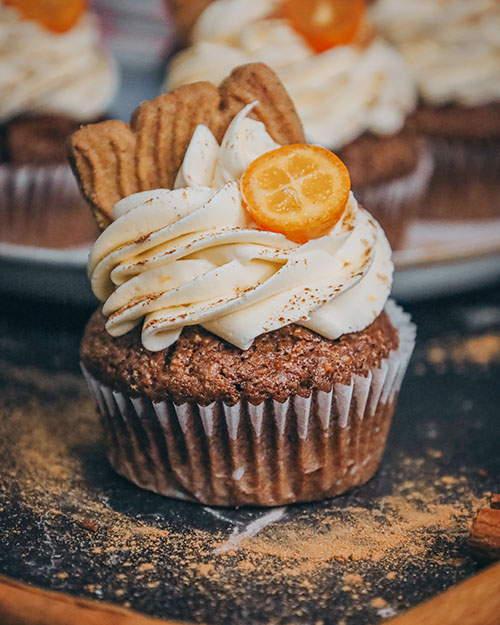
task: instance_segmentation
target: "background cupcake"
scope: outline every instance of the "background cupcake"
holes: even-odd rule
[[[436,161],[436,172],[431,186],[432,196],[421,206],[427,216],[442,216],[457,219],[464,218],[491,217],[500,215],[500,188],[498,181],[500,173],[500,4],[495,0],[427,0],[417,3],[407,0],[378,0],[374,6],[372,15],[377,24],[403,55],[416,79],[420,96],[420,103],[416,117],[420,131],[431,139],[431,144]]]
[[[190,46],[174,58],[168,67],[166,89],[199,80],[220,81],[233,66],[252,61],[264,61],[276,71],[296,105],[308,141],[326,146],[340,155],[348,166],[354,189],[362,202],[379,217],[394,243],[399,241],[401,225],[412,211],[412,206],[426,186],[431,170],[430,159],[408,120],[416,101],[414,82],[403,59],[395,49],[376,35],[366,21],[364,1],[346,3],[333,0],[327,3],[318,3],[257,0],[251,3],[240,0],[216,0],[200,13],[189,35]],[[171,9],[175,14],[186,9],[183,3],[174,2]],[[315,19],[326,23],[318,28]]]
[[[117,87],[117,70],[100,43],[99,32],[94,17],[85,10],[85,1],[52,3],[11,0],[0,5],[0,115],[3,163],[0,167],[0,187],[2,191],[0,203],[1,222],[0,239],[8,242],[53,247],[64,247],[90,241],[95,235],[95,229],[83,206],[66,160],[66,140],[82,123],[102,119]]]
[[[371,478],[380,461],[398,392],[413,345],[415,330],[407,315],[387,300],[392,280],[391,250],[381,228],[353,197],[346,168],[334,154],[316,146],[296,146],[304,140],[294,108],[276,77],[265,65],[253,64],[237,68],[218,90],[206,84],[192,85],[145,103],[134,113],[130,129],[108,122],[80,130],[72,139],[73,166],[100,219],[107,211],[109,224],[95,243],[88,262],[93,291],[104,303],[89,322],[80,350],[85,374],[103,419],[110,461],[117,471],[140,486],[170,496],[215,505],[273,505],[331,497]],[[112,207],[95,206],[96,198],[86,163],[98,162],[109,179],[114,170],[119,177],[127,167],[116,164],[106,145],[118,141],[134,154],[150,135],[154,139],[139,159],[123,160],[133,166],[117,188],[128,182],[131,193]],[[166,171],[178,152],[182,155],[170,188],[144,189],[156,183],[150,177]],[[184,129],[188,105],[196,106],[199,124]],[[199,102],[212,102],[201,115]],[[282,202],[292,202],[295,210],[285,210]],[[283,193],[284,180],[288,180],[290,193]],[[187,149],[177,150],[187,135]],[[170,144],[170,129],[178,139]]]

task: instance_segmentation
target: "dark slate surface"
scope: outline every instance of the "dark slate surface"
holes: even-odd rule
[[[47,588],[127,606],[152,615],[213,623],[287,623],[356,625],[378,623],[474,573],[481,567],[469,555],[466,542],[470,517],[482,497],[498,489],[500,473],[500,294],[497,288],[458,298],[408,306],[419,326],[418,344],[405,382],[380,472],[367,485],[332,501],[277,510],[211,510],[145,493],[114,474],[105,458],[98,423],[78,369],[78,342],[89,311],[68,306],[20,299],[3,300],[0,327],[0,573]],[[338,548],[337,559],[330,559],[332,542],[342,529],[347,549]],[[301,553],[277,555],[276,549],[302,544]]]

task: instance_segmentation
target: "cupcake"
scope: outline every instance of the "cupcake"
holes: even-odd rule
[[[204,10],[213,0],[168,0],[167,5],[168,10],[175,17],[176,34],[176,38],[179,45],[186,45],[191,31],[198,18]]]
[[[435,175],[430,186],[431,194],[421,207],[426,216],[458,219],[500,216],[500,75],[500,6],[497,0],[427,0],[417,3],[406,0],[378,0],[373,9],[372,17],[404,57],[416,78],[420,99],[416,119],[420,132],[429,139],[436,163]]]
[[[9,0],[0,5],[0,133],[2,140],[0,175],[1,198],[0,203],[0,240],[4,242],[47,247],[66,247],[91,241],[96,236],[96,229],[82,201],[67,163],[66,144],[69,137],[82,123],[102,119],[117,87],[117,70],[100,45],[98,28],[93,16],[85,10],[85,3],[80,0],[69,2],[29,2],[25,0]]]
[[[206,82],[185,86],[141,105],[128,125],[111,121],[81,129],[73,136],[70,155],[81,187],[104,229],[91,251],[88,268],[93,290],[102,303],[89,321],[80,347],[83,371],[102,418],[110,462],[116,471],[141,487],[176,498],[223,506],[272,506],[335,496],[370,479],[380,462],[401,382],[414,344],[415,328],[406,314],[389,299],[393,269],[390,246],[378,222],[354,199],[346,166],[330,150],[304,143],[301,126],[289,97],[272,70],[260,63],[237,67],[218,89]]]
[[[335,0],[308,2],[304,0],[255,0],[215,0],[199,14],[189,35],[190,45],[173,58],[168,67],[166,88],[171,89],[200,79],[218,83],[234,65],[255,61],[264,62],[274,69],[287,89],[302,120],[307,141],[324,145],[340,155],[349,168],[354,192],[381,221],[394,244],[400,245],[404,228],[413,213],[414,206],[425,189],[432,169],[432,163],[423,141],[418,139],[410,120],[416,101],[414,81],[401,55],[378,35],[367,21],[364,1],[346,2]],[[175,17],[182,8],[186,13],[185,3],[172,2],[171,10]],[[190,21],[195,18],[193,6]]]

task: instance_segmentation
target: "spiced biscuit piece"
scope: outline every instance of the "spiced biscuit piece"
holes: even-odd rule
[[[220,85],[221,100],[220,107],[223,122],[216,139],[221,140],[227,128],[232,120],[243,107],[257,100],[257,104],[249,115],[264,123],[267,131],[276,142],[282,145],[297,143],[306,143],[303,128],[294,105],[283,84],[273,70],[263,63],[251,63],[234,68],[230,75]]]
[[[219,142],[235,115],[247,104],[258,101],[250,116],[262,122],[275,141],[281,144],[301,143],[305,142],[302,126],[292,102],[276,74],[264,64],[254,63],[238,67],[223,81],[219,88],[206,81],[183,86],[171,92],[145,102],[133,113],[130,124],[117,121],[109,121],[84,127],[73,134],[69,143],[69,159],[83,194],[91,206],[99,226],[103,229],[111,222],[112,208],[117,201],[133,193],[158,188],[171,188],[195,128],[200,124],[208,126]]]

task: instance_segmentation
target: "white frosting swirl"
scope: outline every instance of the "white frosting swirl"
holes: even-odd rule
[[[378,0],[373,9],[372,17],[398,48],[415,74],[422,97],[433,104],[454,102],[472,106],[500,100],[500,4],[498,0],[421,0],[417,2],[398,0]]]
[[[28,112],[62,114],[82,121],[92,119],[105,112],[116,90],[117,84],[117,70],[105,52],[100,48],[98,28],[92,15],[86,13],[73,28],[62,34],[50,32],[34,21],[22,19],[16,10],[0,5],[0,120],[4,121],[18,114]]]
[[[242,206],[238,181],[246,167],[259,155],[277,147],[261,122],[246,118],[252,104],[243,109],[232,121],[220,146],[208,128],[199,125],[193,136],[173,190],[161,189],[134,194],[118,202],[114,208],[114,221],[101,235],[92,249],[89,260],[89,275],[94,293],[104,302],[103,311],[108,317],[106,328],[111,335],[120,336],[143,321],[142,342],[147,349],[154,351],[167,347],[175,341],[185,325],[198,324],[242,349],[248,349],[256,336],[293,323],[299,323],[330,339],[365,328],[381,313],[390,291],[393,269],[389,244],[379,225],[366,211],[360,208],[351,194],[341,219],[328,234],[300,246],[279,234],[258,229]]]
[[[376,39],[365,48],[352,45],[335,47],[317,55],[302,37],[285,20],[267,18],[277,2],[266,0],[217,0],[204,11],[193,31],[193,45],[178,55],[171,63],[165,89],[170,90],[180,85],[201,80],[208,80],[217,84],[237,65],[255,61],[265,62],[277,72],[295,104],[304,126],[306,137],[312,143],[320,143],[334,149],[340,148],[366,131],[382,134],[392,134],[400,130],[407,116],[415,106],[415,87],[407,67],[399,53],[380,39]]]

